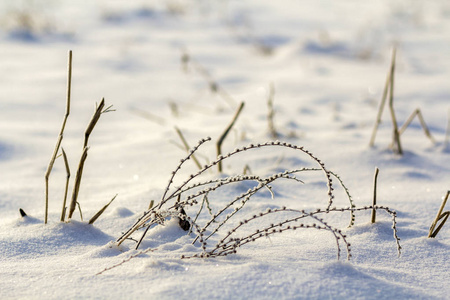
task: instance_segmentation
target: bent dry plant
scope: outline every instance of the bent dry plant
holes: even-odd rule
[[[450,214],[450,211],[447,211],[443,212],[444,209],[450,194],[450,190],[449,192],[448,190],[439,209],[436,217],[432,223],[429,230],[428,238],[432,238],[436,237],[439,232],[442,228],[447,220]],[[442,221],[438,224],[438,223],[439,221]]]
[[[386,80],[376,119],[369,144],[372,148],[374,145],[377,132],[380,123],[388,95],[389,97],[389,108],[392,125],[392,140],[390,147],[396,154],[403,155],[403,150],[400,138],[417,115],[424,132],[424,133],[434,145],[436,142],[426,124],[421,110],[418,108],[414,111],[399,129],[394,107],[394,83],[396,59],[396,48],[393,47],[390,68]]]
[[[279,142],[270,142],[259,144],[251,144],[245,147],[239,148],[225,155],[220,155],[215,161],[206,165],[196,173],[191,174],[181,185],[173,187],[174,179],[186,161],[190,159],[199,148],[211,138],[207,138],[200,141],[180,163],[173,172],[159,203],[150,206],[135,223],[116,240],[117,246],[128,240],[137,241],[136,250],[140,246],[150,228],[159,225],[165,225],[168,218],[178,218],[180,226],[192,237],[192,244],[201,246],[201,253],[181,256],[185,258],[226,256],[237,252],[237,249],[245,245],[276,234],[299,229],[313,229],[327,231],[332,235],[336,243],[338,260],[344,247],[347,259],[351,258],[351,248],[346,236],[340,229],[324,220],[325,215],[337,212],[350,212],[350,227],[355,223],[355,212],[366,210],[379,210],[384,211],[392,217],[392,223],[393,233],[399,254],[401,249],[397,232],[395,211],[383,206],[369,206],[357,208],[354,204],[347,188],[339,177],[327,169],[322,161],[306,149],[292,144]],[[317,167],[302,168],[276,173],[266,177],[262,177],[255,175],[236,175],[209,180],[201,181],[200,176],[223,161],[248,151],[253,151],[275,147],[280,147],[298,152],[307,157],[314,163]],[[258,196],[262,196],[268,192],[274,199],[273,182],[287,180],[297,184],[303,184],[302,180],[297,177],[302,174],[306,175],[313,171],[322,173],[324,182],[326,186],[326,193],[323,198],[327,200],[323,207],[311,211],[285,207],[270,208],[264,211],[256,212],[249,209],[248,203],[257,201]],[[333,207],[335,194],[332,178],[336,178],[346,193],[350,206],[341,208]],[[231,191],[234,184],[248,187],[247,191],[241,192],[224,202],[214,200],[215,193]],[[132,234],[142,231],[140,239],[132,238]]]
[[[63,202],[60,221],[64,222],[66,218],[66,206],[70,177],[71,175],[67,156],[65,151],[62,147],[62,140],[63,140],[65,127],[70,113],[71,97],[72,62],[72,51],[70,50],[68,54],[68,70],[67,83],[66,106],[66,110],[57,141],[45,174],[45,204],[44,223],[47,224],[48,220],[49,196],[49,180],[55,162],[58,157],[59,150],[61,149],[66,171],[66,182],[64,192]],[[110,106],[105,108],[105,102],[103,98],[97,107],[84,133],[84,141],[82,154],[80,160],[76,174],[73,190],[68,213],[68,219],[70,220],[77,206],[80,211],[81,220],[82,216],[80,205],[77,200],[79,192],[84,165],[88,152],[88,141],[91,134],[101,115],[107,112],[113,111]],[[104,211],[115,198],[115,197],[92,218],[89,223],[92,224]]]

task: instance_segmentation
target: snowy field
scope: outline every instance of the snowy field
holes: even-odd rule
[[[450,147],[447,136],[450,104],[450,3],[446,1],[271,1],[267,0],[231,1],[172,0],[158,1],[10,1],[0,3],[0,287],[2,299],[411,299],[446,299],[450,293],[450,224],[446,224],[434,239],[426,237],[450,184]],[[194,225],[189,232],[182,229],[178,217],[163,217],[177,197],[160,203],[187,179],[190,183],[214,180],[223,186],[208,193],[209,207],[201,194],[196,205],[184,207],[192,221],[203,206],[195,223],[202,227],[212,219],[204,234],[212,234],[203,251]],[[302,147],[305,151],[277,145],[243,151],[223,161],[223,172],[219,174],[216,165],[190,180],[199,169],[192,159],[185,161],[164,197],[172,173],[187,154],[175,128],[179,128],[191,148],[203,138],[212,137],[194,153],[202,166],[216,160],[216,143],[243,101],[245,105],[221,147],[224,155],[246,145],[278,140]],[[419,108],[435,142],[426,137],[417,117],[401,136],[402,156],[391,147],[393,127],[387,103],[372,148],[369,144],[390,65],[392,47],[396,47],[394,109],[399,127]],[[66,207],[70,201],[83,146],[84,132],[95,109],[103,97],[114,111],[102,114],[89,139],[89,147],[77,199],[84,219],[76,208],[70,221],[60,222],[67,176],[61,148],[66,152],[71,173]],[[45,175],[65,116],[68,51],[73,50],[71,105],[61,145],[49,181],[48,221],[45,225]],[[152,225],[135,250],[148,222],[118,245],[118,241],[148,209],[151,200],[162,225]],[[396,212],[396,233],[393,229],[393,215],[379,208],[375,224],[370,223],[375,167],[380,169],[377,182],[377,204]],[[214,247],[224,239],[236,247],[228,256],[218,255]],[[300,168],[321,168],[289,174],[272,182],[258,179]],[[117,194],[116,198],[92,226],[87,221]],[[338,175],[354,201],[355,219],[351,228],[351,205],[345,190],[333,174]],[[269,129],[270,99],[272,98],[275,139]],[[253,179],[231,183],[229,177],[245,173]],[[188,203],[193,189],[179,194],[181,203]],[[19,208],[28,215],[21,218]],[[328,195],[331,186],[334,200]]]

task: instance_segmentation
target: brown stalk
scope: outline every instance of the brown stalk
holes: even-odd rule
[[[103,97],[100,103],[97,107],[95,112],[91,119],[85,132],[85,137],[84,142],[83,149],[87,147],[88,142],[90,135],[92,132],[101,115],[104,111],[103,110],[105,104],[104,99]],[[105,110],[106,111],[108,108]]]
[[[447,193],[440,207],[435,219],[434,220],[430,227],[429,231],[428,238],[432,238],[436,237],[436,236],[447,220],[450,214],[450,210],[443,213],[442,212],[446,204],[450,194],[450,191],[447,191]],[[437,223],[441,220],[442,218],[442,220],[438,227],[436,228]]]
[[[101,209],[89,220],[89,224],[93,224],[103,213],[108,207],[115,199],[117,196],[117,194]]]
[[[67,193],[68,195],[69,180],[71,175],[70,173],[70,169],[66,153],[65,154],[64,148],[61,148],[64,161],[66,169],[66,182],[64,196],[62,209],[61,218],[61,222],[64,222],[65,218],[66,207]]]
[[[97,107],[89,123],[85,132],[85,136],[84,140],[83,151],[79,164],[76,175],[75,180],[69,212],[68,219],[71,219],[76,205],[79,192],[84,165],[89,147],[87,146],[89,138],[92,132],[100,117],[103,113],[111,111],[111,106],[104,109],[105,102],[103,97],[101,101]]]
[[[220,137],[216,144],[217,154],[217,156],[220,156],[222,153],[221,147],[222,147],[223,142],[230,131],[231,129],[234,125],[241,112],[244,107],[245,103],[243,102],[242,101],[232,120]],[[218,163],[218,169],[219,173],[222,173],[222,163],[221,159]]]
[[[376,135],[378,127],[381,122],[382,113],[383,113],[388,93],[391,80],[391,70],[392,72],[391,68],[386,78],[386,80],[381,100],[379,107],[375,124],[372,133],[371,139],[369,144],[372,148],[374,146],[375,140]]]
[[[268,103],[268,124],[269,132],[271,136],[273,139],[277,139],[279,135],[275,128],[274,122],[274,118],[275,112],[273,107],[274,97],[275,92],[273,83],[271,83],[270,88],[268,100],[267,105]]]
[[[376,166],[375,170],[374,181],[373,199],[372,208],[371,219],[371,223],[375,223],[376,221],[376,207],[377,189],[377,179],[379,171],[379,170]]]
[[[87,157],[88,147],[85,147],[82,154],[77,171],[75,179],[74,187],[73,189],[71,201],[69,209],[68,219],[71,219],[76,207],[79,190],[81,182],[82,175],[85,161]]]
[[[402,126],[399,130],[399,135],[403,134],[403,133],[411,123],[414,119],[415,116],[417,116],[423,129],[425,134],[432,142],[434,144],[436,143],[435,139],[434,139],[429,130],[426,124],[420,109],[418,107],[410,116],[407,120]]]
[[[72,51],[70,50],[68,54],[68,68],[67,87],[66,106],[66,110],[65,114],[61,128],[54,151],[45,174],[45,210],[44,223],[47,224],[48,218],[49,191],[49,178],[61,144],[63,138],[63,134],[68,117],[70,113],[71,84],[72,72]]]
[[[390,74],[390,78],[389,99],[389,106],[391,117],[393,128],[393,139],[392,143],[394,147],[393,150],[398,154],[402,155],[403,153],[402,146],[401,148],[400,136],[398,128],[398,124],[396,118],[394,107],[394,96],[393,98],[394,90],[394,84],[395,64],[396,48],[393,48],[392,55]]]
[[[448,112],[448,119],[446,131],[445,135],[444,146],[447,148],[449,144],[450,140],[450,109]]]
[[[185,150],[189,152],[191,148],[190,147],[183,135],[181,131],[178,127],[175,127],[175,129],[182,142],[185,149]],[[202,167],[200,163],[194,154],[191,156],[193,160],[197,166],[201,171]]]

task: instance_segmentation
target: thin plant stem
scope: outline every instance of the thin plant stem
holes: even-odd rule
[[[130,108],[131,112],[145,119],[153,122],[161,126],[165,126],[166,122],[164,119],[149,112],[140,109],[134,108]]]
[[[274,118],[275,112],[273,107],[274,97],[275,92],[273,83],[271,83],[270,86],[269,95],[267,105],[268,103],[268,124],[269,132],[272,138],[276,139],[279,137],[278,133],[275,128],[274,122]]]
[[[414,119],[415,116],[417,116],[423,129],[425,134],[432,142],[434,144],[436,143],[435,139],[434,139],[429,130],[426,124],[420,109],[418,107],[409,117],[398,131],[399,131],[399,135],[403,134],[403,132],[405,132],[407,128],[411,123]]]
[[[87,147],[88,142],[91,132],[92,134],[93,129],[98,121],[100,117],[103,112],[104,105],[105,105],[104,99],[103,97],[100,103],[97,107],[95,112],[91,119],[85,132],[85,137],[84,142],[83,149]]]
[[[74,187],[73,189],[71,201],[69,209],[68,219],[71,219],[76,207],[81,181],[84,165],[85,161],[87,157],[88,149],[90,148],[86,147],[85,147],[82,154],[77,171],[75,179]]]
[[[154,205],[154,200],[151,200],[148,207],[148,210],[152,209]]]
[[[376,135],[378,127],[381,122],[381,119],[384,109],[388,93],[391,79],[391,70],[390,70],[387,75],[385,84],[383,92],[378,111],[377,116],[372,133],[372,134],[369,145],[372,147],[374,146],[375,140]]]
[[[373,198],[371,218],[371,223],[375,223],[376,221],[376,208],[377,188],[377,178],[379,173],[379,169],[377,167],[375,168],[374,181]]]
[[[149,252],[153,252],[158,249],[149,248],[148,249],[140,251],[137,253],[133,255],[132,255],[126,259],[125,259],[121,262],[117,264],[110,267],[106,268],[103,270],[97,273],[96,275],[100,275],[105,272],[122,265],[123,264],[140,255],[145,254]]]
[[[65,114],[56,145],[47,169],[45,175],[45,206],[44,223],[47,224],[48,220],[48,215],[49,193],[49,178],[61,144],[65,127],[68,117],[70,113],[71,86],[72,70],[72,51],[70,50],[68,54],[68,69],[67,86],[66,105],[66,109]]]
[[[428,238],[435,237],[440,229],[448,218],[449,212],[445,212],[444,215],[442,212],[446,204],[450,194],[450,191],[447,191],[447,193],[442,202],[435,219],[434,220],[429,230]],[[437,223],[441,218],[444,218],[445,216],[445,218],[441,223],[439,227],[435,230]]]
[[[181,58],[183,69],[187,72],[189,64],[193,66],[196,72],[202,76],[208,84],[211,92],[219,95],[229,104],[230,108],[234,108],[236,104],[235,100],[230,96],[228,92],[221,87],[211,76],[204,66],[194,59],[189,54],[186,50],[184,50]]]
[[[450,110],[449,108],[448,115],[448,119],[446,131],[445,135],[445,139],[444,144],[445,148],[447,148],[450,142]]]
[[[61,222],[64,222],[65,218],[66,207],[66,203],[68,192],[69,182],[71,174],[70,173],[70,169],[66,153],[65,154],[64,148],[61,148],[65,165],[66,171],[66,182],[64,196],[62,209],[61,218]]]
[[[224,131],[218,140],[216,144],[217,154],[218,158],[222,153],[222,145],[225,139],[230,131],[234,125],[241,112],[244,107],[245,103],[243,102],[242,101],[232,120],[225,130]],[[222,174],[222,161],[220,160],[217,165],[218,165],[218,172]]]
[[[84,165],[89,147],[87,146],[88,144],[89,138],[91,134],[101,115],[104,113],[112,111],[111,106],[104,108],[105,104],[104,97],[101,101],[97,107],[85,131],[85,135],[83,149],[76,175],[75,180],[71,201],[68,218],[71,219],[76,205],[79,192]]]
[[[394,108],[394,84],[395,64],[396,48],[393,48],[390,72],[390,76],[389,99],[389,106],[391,117],[393,128],[393,141],[392,143],[394,147],[394,151],[401,155],[403,154],[403,151],[401,145],[399,130]]]
[[[81,206],[79,202],[76,203],[76,204],[78,208],[80,216],[81,221],[83,221],[83,216]]]
[[[103,213],[114,200],[116,199],[117,195],[117,193],[105,206],[101,209],[89,220],[89,224],[93,224]]]
[[[183,135],[181,131],[178,127],[175,127],[175,129],[179,137],[182,142],[185,149],[185,150],[189,152],[191,148],[190,147]],[[200,163],[194,154],[193,153],[192,158],[197,167],[198,167],[201,171],[202,167]]]

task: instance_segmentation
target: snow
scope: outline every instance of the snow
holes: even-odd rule
[[[450,232],[447,223],[434,239],[427,238],[428,230],[449,188],[450,152],[445,142],[450,105],[450,5],[445,1],[373,1],[369,3],[350,1],[192,1],[188,0],[142,1],[35,1],[5,1],[0,4],[0,171],[0,287],[3,299],[157,298],[168,299],[448,299]],[[372,204],[374,167],[379,167],[377,204],[397,211],[397,228],[403,253],[398,254],[390,215],[379,209],[376,224],[370,224],[370,209],[356,212],[355,226],[348,228],[350,212],[331,212],[322,216],[329,225],[342,230],[351,246],[352,256],[348,262],[346,246],[340,241],[341,256],[338,261],[336,241],[329,231],[301,228],[265,237],[237,248],[237,253],[222,257],[180,259],[202,253],[199,243],[191,244],[196,236],[181,229],[175,217],[149,230],[138,250],[130,239],[119,245],[114,242],[140,218],[152,200],[160,201],[172,173],[186,154],[173,126],[180,128],[192,148],[201,138],[212,137],[196,153],[202,164],[215,160],[215,143],[230,122],[240,101],[246,105],[223,145],[224,155],[238,147],[269,141],[267,100],[272,83],[274,87],[274,122],[282,140],[309,150],[344,181],[358,209]],[[76,210],[70,223],[59,222],[66,175],[62,157],[57,159],[50,179],[48,224],[44,224],[45,192],[44,175],[58,136],[65,109],[67,52],[73,50],[72,103],[62,145],[68,156],[71,172],[69,197],[82,149],[84,132],[96,105],[103,97],[116,111],[102,115],[91,136],[79,196],[83,219]],[[249,201],[213,242],[218,242],[226,231],[255,214],[282,207],[310,211],[327,208],[328,198],[323,172],[304,172],[295,175],[305,183],[279,180],[273,184],[273,196],[265,189]],[[224,174],[218,175],[215,167],[197,179],[203,181],[241,174],[247,164],[252,174],[264,177],[280,172],[319,165],[302,151],[275,147],[247,151],[224,161]],[[401,125],[419,107],[436,143],[426,138],[416,118],[401,138],[404,154],[399,156],[389,148],[392,132],[389,110],[385,109],[374,147],[368,147],[394,44],[398,48],[394,91],[396,116]],[[218,209],[256,185],[247,181],[225,187],[210,194],[211,208]],[[181,184],[199,169],[189,159],[175,177],[174,187]],[[333,207],[349,207],[347,196],[334,178],[335,197]],[[247,235],[268,225],[261,217],[241,228],[237,234]],[[118,193],[117,198],[92,226],[86,222]],[[190,63],[184,71],[181,59],[183,54],[189,55]],[[210,92],[210,79],[219,86],[219,93]],[[281,211],[277,222],[289,218],[289,212]],[[205,209],[199,220],[203,224],[209,219]],[[21,218],[19,207],[29,215]],[[131,236],[139,240],[141,230]],[[208,71],[203,76],[198,67]],[[186,212],[195,217],[194,209]]]

